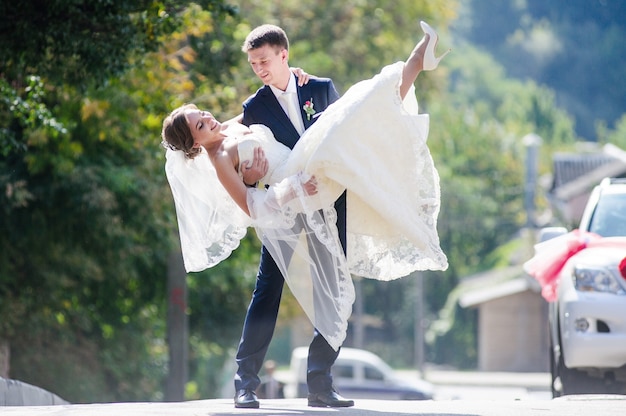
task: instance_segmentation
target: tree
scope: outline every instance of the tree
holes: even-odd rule
[[[140,57],[147,52],[157,50],[163,34],[170,33],[180,24],[177,15],[185,7],[187,2],[172,0],[139,0],[131,2],[121,0],[101,1],[78,0],[70,2],[62,0],[51,0],[44,2],[33,0],[16,2],[3,2],[0,9],[3,19],[0,25],[0,46],[6,58],[0,65],[0,73],[6,79],[17,80],[26,75],[35,74],[44,78],[54,85],[65,83],[76,86],[101,85],[111,77],[121,73],[129,67],[128,56],[132,55]],[[220,0],[202,0],[195,2],[208,10],[220,13],[231,13],[235,10]]]
[[[131,88],[149,85],[150,71],[143,66],[147,50],[155,49],[163,41],[162,34],[176,29],[182,22],[178,12],[185,2],[165,1],[123,2],[41,2],[2,3],[3,18],[0,39],[6,57],[0,69],[0,119],[4,127],[0,132],[0,177],[3,233],[0,260],[0,339],[12,347],[10,375],[51,390],[70,401],[158,399],[164,370],[164,289],[167,253],[175,246],[173,212],[162,172],[162,157],[155,157],[164,103]],[[202,1],[206,8],[218,16],[231,11],[220,1]],[[130,68],[143,67],[143,77],[120,82],[118,77]]]
[[[460,35],[479,46],[485,47],[506,69],[510,75],[521,79],[530,78],[540,85],[546,85],[554,90],[557,105],[569,112],[575,117],[577,134],[586,140],[597,141],[596,125],[602,122],[611,128],[624,112],[626,84],[620,70],[624,65],[624,54],[618,53],[626,30],[626,6],[621,2],[612,2],[593,0],[556,0],[548,2],[540,0],[530,0],[523,2],[503,2],[495,0],[481,0],[466,3],[466,12],[457,26],[461,28]],[[492,19],[495,14],[499,19]]]

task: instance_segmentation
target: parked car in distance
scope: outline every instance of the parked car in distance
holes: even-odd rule
[[[607,246],[591,245],[570,257],[558,276],[557,299],[549,304],[550,358],[552,381],[552,393],[554,397],[571,394],[599,393],[626,394],[626,281],[625,270],[620,271],[619,265],[626,257],[626,179],[607,179],[593,189],[581,218],[579,230],[600,235]],[[540,232],[540,242],[567,234],[567,229],[551,227]]]
[[[366,350],[342,347],[336,361],[331,370],[334,384],[339,393],[349,399],[420,400],[428,400],[433,398],[434,389],[432,384],[424,380],[399,377],[389,365],[376,355]],[[290,397],[306,397],[308,392],[306,381],[308,347],[298,347],[293,350],[290,365],[291,380],[285,389],[286,395]]]

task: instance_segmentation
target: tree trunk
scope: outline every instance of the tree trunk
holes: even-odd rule
[[[167,333],[169,352],[169,371],[166,382],[165,401],[185,401],[185,388],[187,381],[188,335],[187,296],[186,274],[183,263],[182,255],[179,251],[170,254],[168,265],[168,302],[167,325]]]
[[[0,338],[0,378],[9,379],[10,361],[10,347],[8,341],[4,340]]]

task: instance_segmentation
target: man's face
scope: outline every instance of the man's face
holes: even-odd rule
[[[264,46],[248,51],[248,60],[254,72],[265,85],[271,85],[284,90],[288,79],[289,72],[288,61],[288,51],[285,49],[277,49],[275,46],[265,45]],[[287,78],[285,80],[285,74],[287,74]]]

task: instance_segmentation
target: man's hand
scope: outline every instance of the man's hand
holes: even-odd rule
[[[240,172],[242,173],[243,181],[246,186],[255,186],[258,181],[268,172],[268,162],[261,147],[256,147],[254,150],[253,158],[252,162],[247,160],[240,163]]]
[[[303,184],[303,188],[307,196],[316,195],[317,193],[317,181],[315,177],[316,176],[312,176]]]

